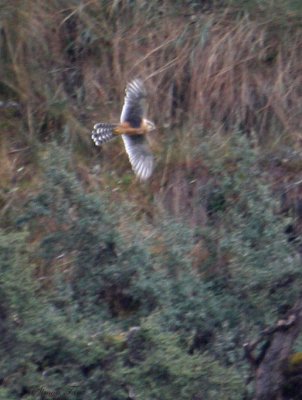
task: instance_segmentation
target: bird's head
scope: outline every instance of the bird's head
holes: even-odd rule
[[[150,120],[144,119],[144,124],[146,128],[147,132],[150,132],[155,130],[156,128],[155,124],[151,121]]]

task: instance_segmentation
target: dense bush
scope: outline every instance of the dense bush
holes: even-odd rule
[[[63,150],[55,148],[50,157],[51,161],[46,161],[46,172],[43,186],[39,194],[32,198],[26,205],[26,211],[17,221],[18,227],[26,224],[33,235],[37,235],[41,238],[37,244],[37,255],[43,261],[45,274],[44,278],[54,280],[53,287],[58,289],[54,297],[56,303],[64,308],[64,303],[71,301],[78,310],[86,315],[94,314],[115,317],[135,310],[142,315],[156,306],[156,300],[154,290],[147,279],[142,283],[142,277],[148,269],[152,269],[148,255],[140,245],[123,242],[118,232],[114,227],[115,221],[113,215],[108,214],[106,207],[106,197],[101,198],[96,194],[86,194],[74,174],[68,171],[68,159]]]
[[[209,168],[210,176],[208,183],[200,188],[199,195],[200,207],[207,208],[208,218],[206,226],[193,225],[193,227],[184,222],[167,219],[166,223],[159,223],[153,241],[153,248],[159,247],[161,251],[152,258],[165,277],[165,293],[161,298],[164,303],[161,313],[165,326],[186,336],[190,332],[201,349],[211,349],[221,361],[242,363],[242,345],[248,337],[279,317],[295,303],[300,292],[301,276],[300,260],[294,249],[287,241],[284,229],[289,220],[277,213],[279,206],[268,187],[269,177],[261,168],[262,162],[258,147],[240,133],[235,133],[228,141],[218,134],[204,137],[200,152],[200,156]],[[194,251],[196,247],[200,249],[196,260]]]
[[[1,236],[1,257],[3,300],[3,342],[11,351],[2,355],[2,378],[12,398],[31,398],[39,393],[47,397],[51,392],[62,394],[68,398],[77,395],[92,399],[126,399],[130,392],[149,398],[173,399],[178,392],[184,399],[198,398],[205,395],[213,399],[223,392],[226,398],[235,399],[241,393],[242,383],[234,369],[221,367],[214,357],[206,354],[190,355],[186,343],[182,343],[174,332],[182,328],[187,329],[192,321],[186,314],[186,308],[192,305],[184,293],[192,290],[188,282],[174,282],[176,276],[157,271],[147,250],[140,244],[124,243],[112,226],[112,219],[105,215],[104,204],[93,195],[84,193],[74,174],[69,171],[63,152],[56,148],[45,165],[45,180],[40,192],[26,204],[23,213],[16,221],[18,229],[26,227],[31,234],[15,233]],[[178,316],[179,324],[172,324],[174,311]],[[124,331],[134,323],[141,327]],[[197,317],[197,308],[193,307],[191,315]],[[185,317],[183,328],[180,322],[181,314]],[[170,311],[165,316],[163,307],[168,307]],[[184,304],[184,310],[178,309],[182,300]],[[30,269],[30,258],[36,264]],[[182,291],[185,297],[177,297]],[[144,321],[141,317],[151,315]],[[196,300],[201,296],[195,292]],[[39,286],[34,275],[38,278]]]
[[[52,146],[48,157],[43,160],[44,179],[39,191],[20,207],[15,229],[28,231],[1,235],[2,301],[3,341],[10,350],[10,362],[2,369],[3,379],[12,394],[22,396],[39,390],[64,392],[66,396],[74,396],[73,389],[88,399],[126,399],[130,392],[146,398],[172,399],[180,392],[184,399],[222,396],[232,399],[242,396],[243,381],[238,374],[245,376],[247,371],[242,355],[242,345],[250,336],[285,312],[296,300],[301,282],[301,271],[293,250],[287,242],[283,232],[284,222],[276,213],[276,206],[267,187],[265,174],[259,169],[259,154],[241,134],[234,134],[221,155],[214,135],[206,140],[200,150],[211,171],[211,179],[200,191],[202,204],[208,204],[208,222],[206,227],[192,225],[167,215],[156,224],[148,226],[146,238],[143,233],[146,228],[134,215],[127,216],[127,234],[118,231],[121,208],[110,204],[108,196],[85,192],[75,173],[68,150]],[[196,261],[193,249],[201,241],[207,249],[207,257]],[[7,355],[3,355],[3,367],[7,362]],[[74,382],[81,382],[74,388]]]
[[[171,0],[152,2],[79,2],[29,0],[25,3],[15,0],[0,4],[0,110],[1,114],[0,159],[0,399],[75,398],[91,400],[162,399],[241,399],[247,396],[245,381],[249,371],[242,350],[242,344],[285,313],[295,302],[300,293],[301,269],[295,250],[284,234],[284,227],[295,224],[289,212],[285,218],[271,192],[272,172],[278,185],[284,179],[299,197],[301,140],[299,131],[301,116],[300,6],[294,1],[178,1],[179,8]],[[126,81],[137,75],[146,79],[151,114],[159,128],[156,138],[157,168],[150,183],[140,186],[125,170],[117,143],[99,152],[92,150],[89,133],[94,122],[102,117],[114,121],[119,113]],[[279,142],[287,145],[280,153],[274,153]],[[266,159],[273,153],[274,161]]]

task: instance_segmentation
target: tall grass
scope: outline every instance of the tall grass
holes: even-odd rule
[[[253,9],[263,12],[257,16],[247,11],[238,12],[238,1],[235,8],[223,6],[206,13],[194,6],[193,2],[183,2],[178,10],[171,1],[149,3],[145,2],[65,1],[53,0],[47,3],[40,0],[29,0],[22,2],[16,0],[2,5],[1,14],[2,39],[1,43],[2,61],[1,88],[2,96],[15,96],[22,104],[26,125],[25,134],[27,138],[35,136],[44,137],[62,127],[85,140],[92,123],[102,116],[111,119],[117,118],[121,105],[125,83],[133,77],[139,75],[146,79],[150,95],[150,111],[159,125],[181,124],[185,121],[203,124],[206,128],[221,127],[227,131],[237,124],[247,131],[255,130],[261,139],[280,131],[290,132],[300,128],[301,112],[301,54],[301,31],[296,21],[297,13],[288,13],[289,7],[281,13],[279,7],[272,7],[272,2],[255,3]],[[269,17],[265,9],[275,11],[277,18]]]

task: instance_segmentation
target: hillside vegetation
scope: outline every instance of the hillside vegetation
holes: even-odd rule
[[[298,1],[192,1],[12,0],[0,2],[0,338],[0,400],[52,398],[99,400],[153,399],[170,400],[253,399],[254,389],[249,363],[244,356],[243,345],[285,316],[301,297],[302,211],[302,70],[301,6]],[[117,122],[121,110],[126,82],[135,77],[143,77],[148,91],[148,114],[159,129],[149,137],[156,160],[156,169],[150,181],[142,184],[135,179],[121,142],[117,140],[96,149],[89,133],[96,122]],[[282,385],[283,398],[300,399],[300,393],[290,379]],[[301,336],[296,339],[294,351],[302,351]]]

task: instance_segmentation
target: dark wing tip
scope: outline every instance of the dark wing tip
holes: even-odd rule
[[[138,78],[135,78],[127,84],[127,86],[125,90],[127,98],[128,97],[133,97],[138,98],[145,97],[146,95],[146,90],[143,82],[142,79]]]
[[[124,100],[124,104],[121,115],[121,122],[128,122],[132,127],[136,128],[140,127],[145,110],[145,102],[146,92],[142,79],[137,78],[128,83],[126,90],[126,95]]]

